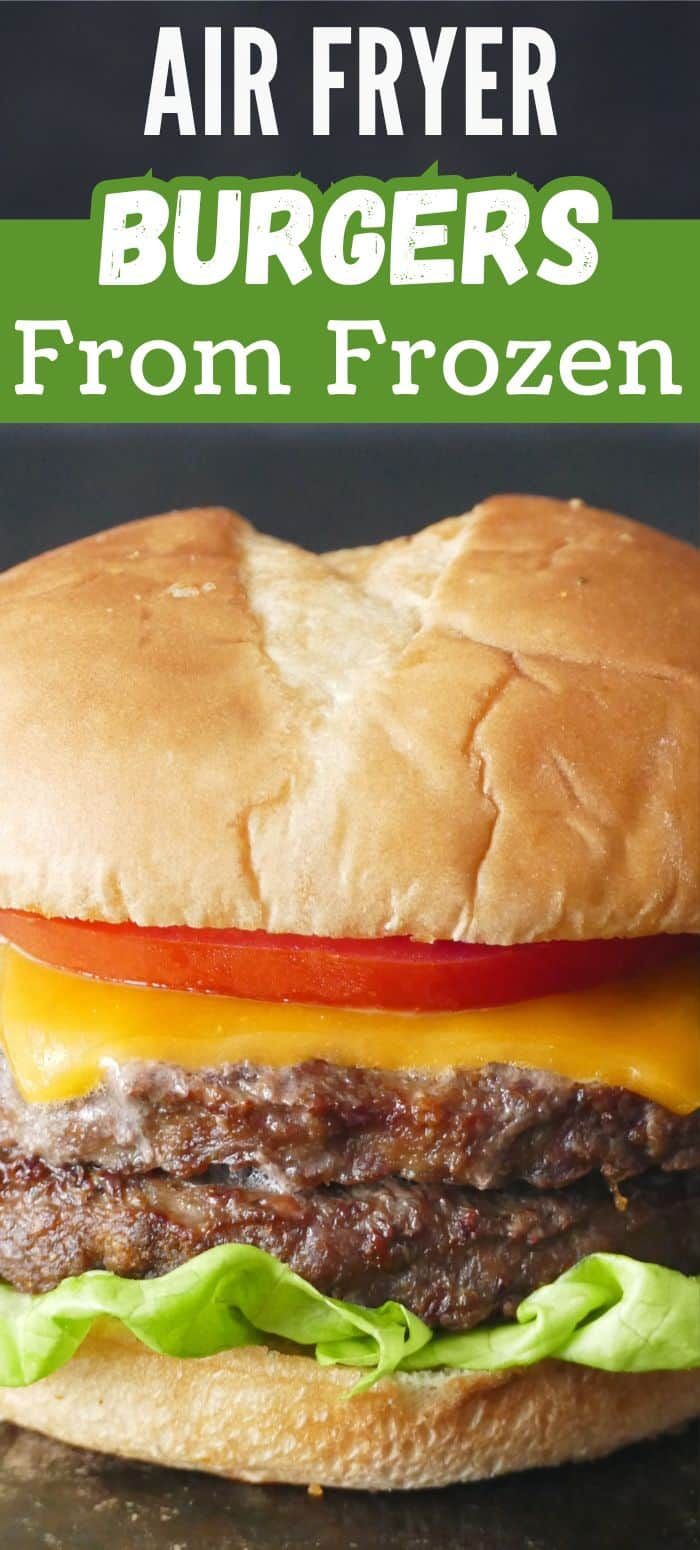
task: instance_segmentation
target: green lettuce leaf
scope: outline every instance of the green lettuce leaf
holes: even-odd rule
[[[515,1321],[454,1334],[436,1333],[396,1302],[369,1310],[322,1295],[274,1258],[250,1246],[224,1245],[206,1252],[163,1277],[136,1282],[98,1270],[65,1280],[54,1290],[34,1297],[0,1284],[0,1386],[17,1387],[31,1384],[63,1366],[74,1354],[98,1319],[115,1320],[149,1348],[162,1354],[189,1358],[207,1356],[242,1345],[263,1343],[271,1337],[312,1350],[321,1365],[343,1364],[366,1370],[353,1393],[394,1372],[448,1368],[491,1372],[552,1357],[612,1371],[678,1370],[700,1366],[700,1279],[613,1254],[594,1254],[522,1302]]]

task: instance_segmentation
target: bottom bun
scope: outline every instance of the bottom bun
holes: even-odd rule
[[[72,1361],[57,1373],[24,1390],[0,1389],[0,1417],[84,1448],[175,1467],[202,1470],[250,1482],[280,1482],[375,1490],[432,1487],[598,1456],[689,1421],[700,1412],[700,1372],[615,1375],[551,1361],[497,1376],[449,1373],[402,1375],[353,1398],[346,1397],[359,1374],[346,1368],[320,1368],[312,1358],[255,1347],[242,1348],[211,1358],[183,1360],[155,1355],[128,1336],[110,1330],[92,1334]]]

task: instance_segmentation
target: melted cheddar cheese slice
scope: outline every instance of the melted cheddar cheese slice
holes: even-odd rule
[[[700,986],[695,963],[685,962],[661,971],[582,992],[550,996],[501,1007],[445,1013],[404,1013],[265,1002],[125,985],[75,975],[40,964],[10,947],[0,948],[0,1035],[22,1096],[32,1102],[64,1100],[86,1094],[98,1083],[106,1064],[148,1059],[195,1069],[242,1061],[281,1066],[316,1058],[343,1065],[390,1069],[477,1068],[494,1061],[555,1072],[573,1079],[623,1086],[684,1114],[700,1106]]]

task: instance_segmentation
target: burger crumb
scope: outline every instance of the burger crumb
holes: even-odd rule
[[[324,1493],[323,1488],[319,1484],[311,1483],[307,1488],[307,1494],[314,1498],[321,1498]]]

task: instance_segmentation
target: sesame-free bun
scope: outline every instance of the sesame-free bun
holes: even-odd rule
[[[0,1417],[90,1449],[172,1466],[202,1470],[244,1480],[380,1489],[435,1487],[529,1468],[603,1456],[617,1448],[687,1422],[700,1412],[700,1372],[616,1375],[552,1361],[497,1376],[456,1374],[400,1375],[359,1396],[347,1396],[360,1374],[346,1368],[320,1368],[313,1359],[250,1346],[206,1359],[183,1360],[155,1355],[128,1336],[94,1332],[66,1368],[26,1389],[0,1389]]]
[[[690,548],[640,524],[572,502],[500,496],[409,538],[321,557],[262,535],[225,509],[188,510],[123,526],[30,561],[0,577],[0,905],[52,916],[357,937],[389,935],[495,943],[700,930],[699,831],[700,557]]]

